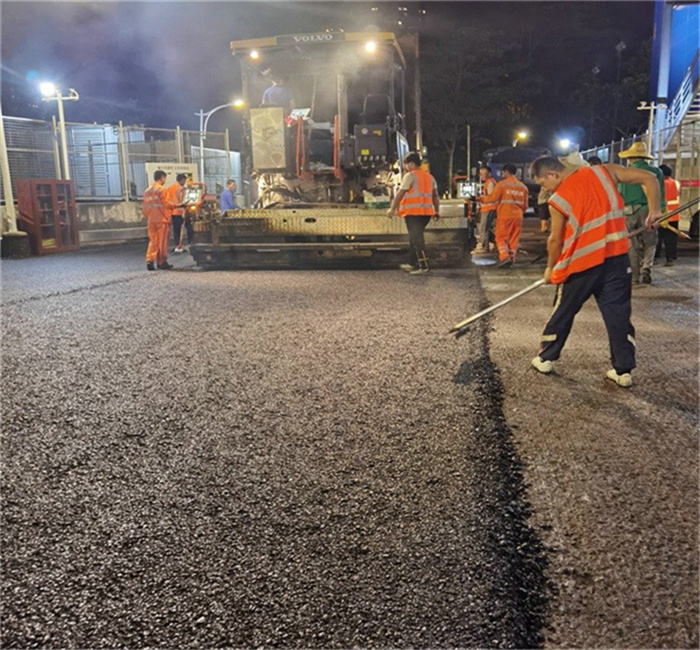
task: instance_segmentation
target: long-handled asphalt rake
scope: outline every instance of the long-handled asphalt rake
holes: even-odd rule
[[[454,333],[456,339],[466,334],[468,326],[485,316],[518,298],[536,289],[545,284],[545,280],[541,279],[514,294],[455,325],[449,331],[449,333]],[[655,220],[654,225],[659,224],[667,220],[671,217],[691,207],[700,202],[700,196],[693,199],[689,202]],[[632,237],[644,231],[647,226],[642,226],[628,233],[628,237]]]

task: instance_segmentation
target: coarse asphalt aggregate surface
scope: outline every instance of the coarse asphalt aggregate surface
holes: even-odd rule
[[[476,326],[458,343],[445,333],[453,323],[487,305],[475,269],[438,270],[423,278],[391,270],[199,271],[188,256],[174,257],[175,271],[146,272],[141,245],[3,262],[2,431],[2,646],[58,648],[115,647],[536,647],[542,645],[547,593],[544,549],[529,525],[522,470],[503,411],[501,381],[490,360],[486,324]]]

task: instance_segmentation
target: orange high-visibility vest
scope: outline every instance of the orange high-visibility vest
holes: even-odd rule
[[[407,173],[413,175],[413,182],[411,187],[401,200],[399,206],[398,213],[400,217],[413,216],[431,216],[435,214],[435,210],[433,202],[433,195],[434,179],[430,173],[420,170],[415,170]]]
[[[665,177],[664,182],[665,195],[668,213],[680,207],[680,183],[676,180],[669,177]],[[669,219],[669,223],[676,223],[681,219],[679,214]]]
[[[481,189],[480,196],[487,196],[493,192],[496,184],[496,181],[493,177],[489,177],[484,181]],[[480,212],[488,212],[494,210],[493,206],[491,206],[487,205],[479,205]]]
[[[496,209],[497,219],[502,219],[515,218],[522,219],[525,212],[528,206],[528,188],[513,175],[497,183],[492,193],[486,196],[482,204],[485,211]]]
[[[184,188],[177,182],[166,189],[166,194],[167,206],[169,209],[170,215],[183,216],[183,208],[173,206],[178,206],[182,203]]]
[[[565,282],[571,274],[578,273],[602,264],[608,258],[628,253],[630,247],[624,213],[624,201],[608,172],[602,165],[579,169],[563,181],[547,203],[562,213],[566,219],[563,248],[551,274],[551,282],[556,285]]]
[[[144,192],[142,213],[148,221],[149,225],[164,223],[170,222],[170,212],[167,207],[166,192],[162,185],[157,184],[153,184]]]

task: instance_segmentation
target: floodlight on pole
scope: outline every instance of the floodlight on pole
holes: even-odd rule
[[[376,52],[377,50],[377,45],[376,41],[368,41],[367,43],[366,41],[364,48],[366,52],[371,54]]]
[[[237,98],[237,99],[222,105],[216,107],[207,112],[201,110],[194,114],[200,118],[199,138],[200,160],[200,175],[199,182],[204,182],[204,141],[206,138],[206,133],[208,122],[211,116],[218,111],[225,108],[230,107],[241,109],[246,105],[243,99]]]
[[[42,95],[42,101],[57,101],[59,117],[59,126],[61,142],[63,167],[63,179],[70,180],[69,161],[66,134],[63,101],[78,101],[79,95],[72,87],[68,91],[68,95],[63,95],[61,90],[56,87],[52,82],[43,82],[39,85],[39,89]]]

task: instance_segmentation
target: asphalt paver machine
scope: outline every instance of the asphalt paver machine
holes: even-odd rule
[[[410,149],[406,134],[406,107],[405,94],[406,60],[394,33],[361,33],[327,32],[312,34],[300,34],[231,42],[231,49],[241,66],[245,109],[242,159],[246,210],[207,213],[195,223],[196,242],[190,250],[201,267],[291,266],[362,260],[373,265],[393,264],[407,256],[408,242],[403,219],[386,217],[386,211],[401,182],[401,160]],[[463,216],[446,216],[428,226],[425,241],[435,266],[460,264],[464,258],[468,226]],[[273,82],[285,89],[276,94],[285,97],[284,106],[262,105],[263,93]]]

